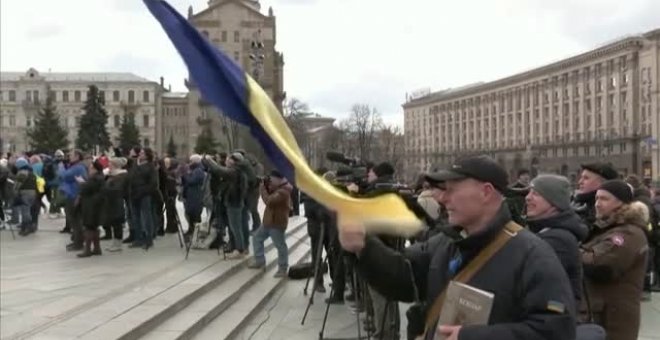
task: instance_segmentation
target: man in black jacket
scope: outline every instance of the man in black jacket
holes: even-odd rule
[[[576,302],[582,299],[582,280],[583,276],[581,255],[579,249],[579,244],[586,239],[588,232],[587,228],[576,213],[570,208],[570,182],[565,177],[556,175],[540,175],[532,181],[530,193],[526,196],[528,227],[553,248],[566,272],[571,284]]]
[[[433,179],[446,182],[446,189],[441,200],[447,209],[450,223],[461,227],[463,237],[455,241],[442,233],[425,242],[413,244],[401,254],[387,248],[377,238],[366,236],[364,226],[357,224],[345,224],[340,226],[340,241],[346,250],[357,254],[359,267],[369,283],[390,299],[409,302],[421,299],[429,308],[455,275],[463,269],[498,235],[512,221],[502,193],[507,187],[507,173],[491,158],[484,156],[466,158],[453,165],[451,170],[432,174]],[[550,339],[563,340],[575,338],[575,303],[568,279],[556,256],[547,244],[528,231],[523,230],[511,235],[507,243],[486,262],[466,284],[494,294],[494,303],[487,325],[437,325],[437,318],[427,326],[425,339],[432,339],[435,334],[441,334],[452,340],[491,339]],[[417,329],[415,334],[422,334],[424,330]]]

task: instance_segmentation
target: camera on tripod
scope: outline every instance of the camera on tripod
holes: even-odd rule
[[[346,165],[346,167],[338,169],[336,178],[336,182],[345,185],[353,183],[357,184],[361,189],[367,185],[367,164],[358,158],[350,158],[341,153],[330,151],[326,153],[326,157],[329,161]]]

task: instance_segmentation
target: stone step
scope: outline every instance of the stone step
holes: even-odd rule
[[[210,323],[226,314],[232,315],[236,313],[242,314],[244,308],[254,308],[255,294],[262,298],[268,298],[285,279],[277,279],[272,277],[277,270],[277,251],[272,251],[266,255],[267,265],[264,271],[244,268],[221,285],[201,297],[160,325],[141,339],[145,340],[154,339],[191,339]],[[305,229],[301,229],[287,238],[290,265],[296,264],[302,259],[309,254],[308,237]],[[229,324],[225,324],[226,329],[236,326],[241,320],[236,320]]]
[[[184,308],[198,297],[211,290],[241,270],[247,262],[249,257],[239,260],[223,260],[222,254],[210,262],[204,255],[200,261],[196,261],[195,254],[196,250],[191,250],[190,260],[181,262],[178,266],[150,280],[128,287],[123,291],[115,291],[116,295],[80,311],[25,338],[36,339],[68,339],[72,338],[95,339],[134,339],[138,338],[180,310]],[[287,231],[287,237],[301,230],[306,230],[305,218],[292,218]],[[266,253],[275,250],[269,240],[266,246]],[[203,251],[210,253],[215,251]]]
[[[240,298],[231,307],[231,309],[226,311],[207,323],[203,329],[191,337],[180,337],[176,339],[213,340],[235,339],[254,316],[261,312],[271,298],[275,299],[275,296],[285,283],[287,279],[277,279],[271,276],[277,271],[276,267],[269,270],[264,276],[243,292]],[[298,249],[290,254],[290,265],[301,263],[309,258],[311,254],[309,245]]]

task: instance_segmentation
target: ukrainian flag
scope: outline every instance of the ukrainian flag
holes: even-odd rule
[[[279,171],[291,182],[304,192],[325,206],[337,212],[340,225],[362,223],[372,232],[383,232],[405,236],[410,236],[419,230],[421,223],[407,207],[401,198],[394,194],[368,199],[359,199],[353,198],[337,189],[314,173],[307,163],[284,119],[262,88],[231,59],[211,44],[183,17],[164,0],[143,0],[154,16],[158,20],[187,65],[191,78],[198,87],[203,98],[215,106],[228,117],[248,127]]]

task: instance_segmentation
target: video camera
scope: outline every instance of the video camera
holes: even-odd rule
[[[365,186],[367,182],[367,164],[359,159],[357,158],[349,158],[341,153],[330,151],[326,153],[326,157],[329,161],[346,165],[348,167],[337,170],[336,182],[343,184],[347,184],[354,183],[361,187]]]

